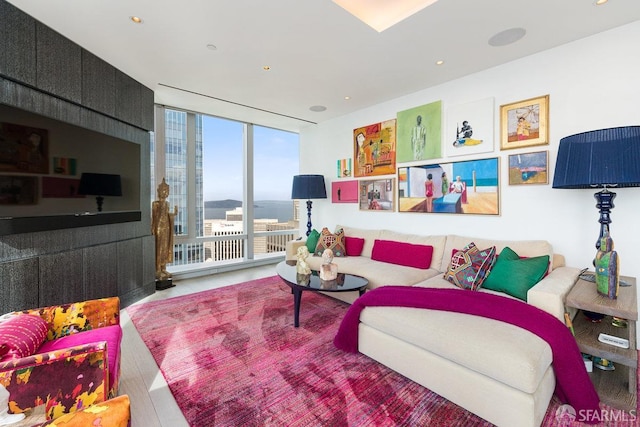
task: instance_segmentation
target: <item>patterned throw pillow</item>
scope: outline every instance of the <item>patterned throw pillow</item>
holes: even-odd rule
[[[326,227],[323,228],[318,241],[317,245],[315,249],[314,254],[321,257],[325,249],[330,249],[333,251],[334,257],[341,257],[346,256],[346,253],[344,239],[344,232],[342,228],[338,229],[333,235]]]
[[[35,315],[19,314],[0,324],[0,362],[28,356],[35,354],[45,340],[48,329],[48,323],[40,317]]]
[[[444,275],[444,278],[462,289],[473,290],[478,290],[489,273],[495,262],[496,258],[496,250],[495,246],[481,250],[476,247],[475,243],[471,242],[462,250],[455,253],[452,257],[447,271]]]

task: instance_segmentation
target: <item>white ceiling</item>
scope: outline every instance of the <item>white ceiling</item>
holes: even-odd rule
[[[14,5],[154,90],[156,103],[184,108],[294,131],[312,123],[316,123],[492,67],[640,19],[640,0],[611,0],[603,6],[594,6],[594,0],[441,0],[379,34],[330,0],[124,0],[7,0]],[[497,33],[515,27],[526,28],[526,36],[517,42],[503,47],[491,47],[487,41]],[[309,108],[315,105],[327,106],[326,112],[312,112]],[[133,24],[128,18],[133,15],[141,17],[144,24]],[[445,60],[444,66],[435,65],[436,60]],[[265,64],[272,68],[268,72],[261,69]],[[207,49],[208,44],[216,45],[217,50]]]

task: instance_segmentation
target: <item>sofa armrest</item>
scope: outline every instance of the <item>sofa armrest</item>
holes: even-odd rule
[[[582,270],[578,268],[568,267],[559,267],[550,272],[547,276],[528,291],[527,296],[527,302],[553,315],[564,323],[565,301],[566,296],[576,282],[580,273]]]
[[[118,325],[120,316],[120,301],[118,297],[109,297],[105,298],[72,303],[26,310],[21,312],[27,314],[37,315],[43,318],[49,325],[49,331],[47,337],[49,341],[78,332],[95,329],[102,327],[109,326]]]
[[[299,247],[306,244],[306,239],[302,239],[298,240],[292,240],[287,242],[286,247],[286,260],[296,260],[297,251]]]
[[[45,404],[46,418],[51,419],[56,418],[64,413],[71,412],[94,403],[103,401],[107,398],[108,380],[107,345],[106,341],[102,341],[34,355],[0,363],[0,381],[10,393],[9,408],[12,413],[19,413],[40,405]]]
[[[38,425],[37,427],[54,426],[77,427],[98,426],[127,427],[131,425],[130,422],[131,416],[129,395],[124,395],[118,396],[104,402],[95,404],[81,409],[72,414],[65,414],[55,420],[51,420]]]

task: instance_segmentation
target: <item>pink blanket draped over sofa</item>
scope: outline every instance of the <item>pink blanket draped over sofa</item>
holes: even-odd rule
[[[580,420],[589,423],[596,423],[600,419],[599,398],[585,368],[581,353],[573,336],[565,325],[549,313],[520,301],[492,294],[452,289],[442,289],[400,286],[385,286],[369,291],[356,300],[345,315],[334,341],[335,346],[342,350],[354,353],[358,351],[358,325],[361,311],[368,306],[396,306],[421,308],[456,312],[480,316],[512,324],[536,334],[550,345],[553,357],[553,365],[556,378],[556,395],[562,402],[570,404],[580,414],[587,414],[588,419]]]

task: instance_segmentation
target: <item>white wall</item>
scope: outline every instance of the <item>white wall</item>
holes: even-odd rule
[[[544,239],[551,242],[556,253],[565,254],[568,266],[591,267],[599,231],[598,214],[592,190],[568,190],[552,189],[553,174],[559,141],[562,137],[589,130],[628,125],[640,125],[640,57],[636,51],[640,41],[640,21],[438,86],[396,99],[317,125],[306,128],[300,133],[300,172],[325,174],[329,194],[332,181],[336,181],[336,159],[353,158],[352,133],[354,128],[394,118],[397,112],[439,100],[443,101],[443,127],[448,107],[491,97],[495,99],[495,133],[494,152],[470,157],[447,158],[454,161],[500,156],[500,189],[501,211],[499,216],[373,212],[359,211],[357,204],[331,204],[330,199],[313,201],[312,218],[314,228],[328,227],[332,229],[338,224],[367,228],[382,228],[424,234],[454,233],[471,236],[505,239]],[[517,150],[500,151],[499,106],[546,94],[550,94],[550,145]],[[640,259],[635,253],[640,245],[640,188],[616,189],[615,207],[611,213],[611,232],[621,263],[621,274],[640,277]],[[549,185],[508,186],[508,154],[549,150]],[[302,230],[306,231],[306,221],[302,221]]]

